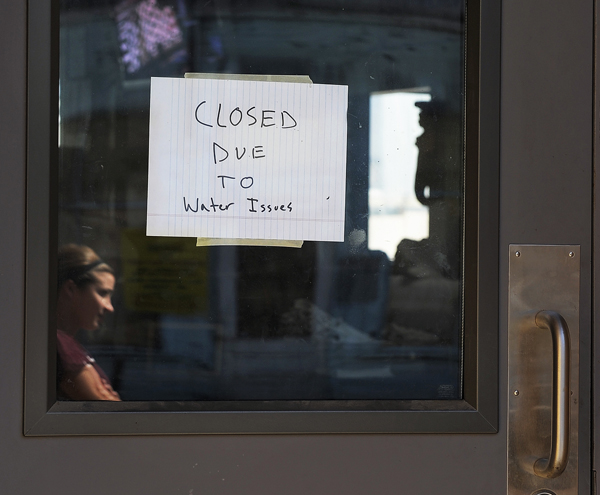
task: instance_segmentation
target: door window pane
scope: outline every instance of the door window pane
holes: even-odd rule
[[[161,401],[462,399],[462,299],[464,142],[464,4],[457,0],[414,2],[228,0],[211,2],[188,0],[65,0],[61,1],[58,244],[63,253],[66,245],[89,246],[109,266],[115,281],[109,305],[96,304],[97,321],[73,323],[67,316],[82,311],[83,303],[60,306],[65,280],[77,281],[73,292],[96,289],[98,267],[88,260],[58,271],[59,327],[68,337],[59,353],[58,393],[62,400],[82,398],[62,381],[79,376],[82,358],[94,357],[93,368],[123,400]],[[150,77],[181,77],[187,73],[308,75],[314,83],[349,86],[345,237],[342,243],[306,242],[299,248],[248,246],[196,247],[196,238],[146,237]],[[93,288],[77,278],[91,271]]]

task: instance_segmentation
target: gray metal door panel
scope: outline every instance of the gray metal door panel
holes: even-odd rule
[[[593,1],[570,4],[517,3],[505,2],[503,6],[502,104],[501,135],[501,223],[500,242],[505,254],[501,259],[501,333],[506,327],[506,277],[508,262],[508,245],[512,243],[555,244],[581,244],[580,351],[580,421],[585,429],[590,424],[589,379],[591,342],[591,240],[592,180],[591,127],[583,123],[593,121],[592,91]],[[590,493],[589,455],[591,447],[589,430],[580,430],[579,461],[579,493]],[[502,383],[499,389],[507,391]]]
[[[508,245],[512,243],[580,244],[582,252],[581,337],[581,370],[590,370],[591,260],[592,65],[593,1],[505,2],[503,16],[500,248],[500,432],[495,435],[371,435],[27,438],[22,437],[23,298],[24,194],[25,168],[26,1],[3,2],[0,18],[2,80],[0,96],[0,199],[4,213],[0,216],[2,292],[0,318],[3,338],[0,354],[3,372],[0,378],[0,475],[2,491],[19,494],[48,493],[240,494],[421,493],[505,493],[506,489],[506,347],[505,343]],[[590,493],[589,470],[589,377],[582,373],[580,421],[584,430],[580,435],[580,493]]]

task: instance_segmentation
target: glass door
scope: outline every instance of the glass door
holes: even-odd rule
[[[35,438],[10,437],[3,449],[18,449],[47,458],[45,481],[55,480],[69,459],[79,459],[74,483],[83,485],[98,467],[115,475],[97,480],[91,492],[104,493],[135,485],[146,493],[239,493],[249,486],[264,493],[398,492],[506,493],[507,343],[508,258],[510,244],[567,244],[581,248],[580,317],[579,493],[590,493],[590,443],[591,281],[593,4],[504,5],[501,25],[497,7],[484,3],[474,11],[459,4],[397,3],[373,6],[286,4],[284,10],[270,1],[251,9],[245,2],[217,4],[145,2],[87,6],[66,1],[59,5],[63,18],[47,10],[31,9],[29,76],[32,85],[39,70],[49,76],[49,87],[30,86],[30,109],[49,118],[36,120],[29,112],[26,377],[24,433]],[[144,237],[148,106],[147,77],[153,72],[166,77],[191,73],[308,75],[315,84],[348,85],[348,139],[344,243],[305,241],[301,248],[188,246],[176,237],[160,241]],[[76,336],[122,401],[81,401],[60,384],[66,368],[57,368],[58,248],[71,243],[91,245],[112,270],[116,290],[99,326]],[[315,402],[322,421],[319,435],[242,435],[278,431],[281,416],[261,414],[293,404],[292,413],[302,412],[294,433],[315,432],[311,408]],[[502,43],[502,71],[470,70],[467,53],[488,47]],[[152,436],[146,419],[164,414],[178,427],[158,433],[190,433],[182,436]],[[417,149],[386,149],[385,131],[415,137]],[[477,109],[477,159],[468,170],[470,109]],[[376,435],[364,434],[370,405],[387,414]],[[469,18],[481,16],[482,38],[468,38]],[[424,424],[406,411],[416,407],[423,417],[440,414],[444,421]],[[409,77],[403,70],[417,57],[429,69]],[[193,435],[226,431],[227,415],[243,418],[224,436]],[[484,291],[469,292],[468,280],[489,281]],[[412,155],[417,161],[401,170],[388,166]],[[12,483],[26,467],[10,459]],[[67,434],[123,434],[73,440]],[[52,39],[51,32],[61,32],[59,47],[38,42]],[[16,392],[6,391],[5,404],[21,404]],[[36,477],[21,477],[32,492],[40,483]],[[491,383],[492,408],[479,386]],[[475,340],[468,335],[469,318],[475,318],[477,332]],[[438,149],[446,150],[447,167],[439,169]],[[471,420],[488,424],[467,434]],[[453,54],[447,64],[440,62],[438,51]],[[19,356],[17,337],[6,342]],[[187,413],[200,402],[203,416]],[[8,157],[22,168],[25,157]],[[35,435],[58,435],[49,443]],[[4,183],[8,196],[20,194]],[[273,44],[274,32],[286,43]],[[497,239],[482,247],[478,239]],[[263,52],[276,54],[265,62]]]

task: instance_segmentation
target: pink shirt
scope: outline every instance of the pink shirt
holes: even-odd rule
[[[79,343],[71,336],[61,330],[57,330],[57,383],[61,383],[64,373],[77,373],[87,365],[92,365],[99,374],[101,378],[109,382],[108,377],[95,361]]]

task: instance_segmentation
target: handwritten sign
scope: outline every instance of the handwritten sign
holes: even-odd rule
[[[151,91],[147,236],[206,237],[213,238],[344,241],[347,124],[347,86],[278,82],[201,79],[152,78]]]

